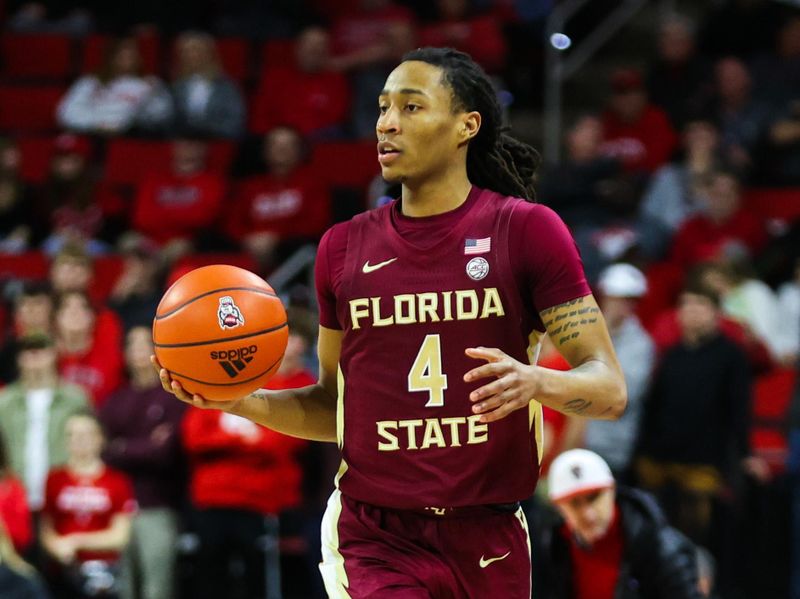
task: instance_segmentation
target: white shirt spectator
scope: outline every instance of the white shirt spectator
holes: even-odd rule
[[[85,76],[75,82],[61,101],[57,109],[57,117],[60,124],[67,129],[90,132],[110,132],[121,133],[136,124],[153,125],[167,121],[171,116],[172,107],[169,96],[157,79],[123,75],[103,84],[96,76]]]
[[[782,357],[791,363],[795,360],[800,352],[800,284],[796,280],[782,284],[778,291],[778,299],[782,334],[780,349]]]
[[[52,388],[29,390],[27,396],[27,429],[25,452],[25,469],[24,476],[28,497],[29,506],[33,510],[40,510],[44,503],[44,489],[49,468],[48,447],[49,413],[54,394]]]

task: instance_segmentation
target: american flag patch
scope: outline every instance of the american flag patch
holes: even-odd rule
[[[491,249],[491,236],[486,238],[478,239],[466,239],[464,246],[464,254],[469,255],[480,254],[489,252]]]

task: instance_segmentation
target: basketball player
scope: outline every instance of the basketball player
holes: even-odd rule
[[[586,282],[576,247],[563,223],[551,210],[532,202],[536,151],[504,134],[495,92],[482,70],[466,55],[449,49],[426,48],[410,52],[388,78],[378,101],[378,157],[385,180],[402,184],[401,199],[332,227],[320,242],[316,270],[320,316],[319,340],[320,376],[317,385],[294,390],[260,391],[238,401],[220,404],[189,395],[161,369],[162,384],[182,400],[199,407],[222,408],[293,436],[338,442],[343,459],[323,523],[322,575],[330,597],[529,599],[531,571],[527,529],[518,502],[534,492],[541,454],[542,405],[585,417],[618,418],[625,409],[626,388],[602,316]],[[573,368],[560,373],[533,366],[539,340],[546,331]]]

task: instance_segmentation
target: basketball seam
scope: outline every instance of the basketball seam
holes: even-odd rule
[[[259,378],[268,372],[278,364],[282,360],[283,356],[281,356],[270,366],[262,372],[248,379],[238,381],[222,383],[217,383],[196,379],[170,370],[171,375],[175,377],[180,377],[193,382],[197,382],[201,384],[212,386],[234,386],[244,384]]]
[[[222,292],[233,291],[250,291],[277,298],[278,297],[275,293],[271,293],[262,289],[254,287],[226,287],[212,290],[196,296],[182,304],[174,308],[167,313],[155,316],[155,320],[159,320],[172,315],[194,302],[207,296]]]
[[[282,323],[282,324],[269,328],[242,335],[196,342],[192,342],[169,344],[154,343],[154,346],[158,348],[174,348],[198,346],[246,339],[251,337],[276,331],[281,329],[287,326],[287,322]]]

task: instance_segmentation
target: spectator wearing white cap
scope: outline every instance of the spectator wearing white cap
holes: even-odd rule
[[[631,264],[617,262],[603,270],[598,281],[599,299],[606,321],[628,388],[628,406],[624,415],[617,421],[591,421],[581,418],[572,419],[573,426],[584,427],[584,446],[604,457],[617,477],[624,479],[630,464],[638,434],[643,398],[647,390],[654,365],[656,352],[654,343],[635,314],[639,300],[647,291],[647,282],[643,273]]]
[[[533,532],[541,544],[534,562],[534,596],[549,599],[694,599],[702,597],[699,589],[695,546],[685,537],[670,526],[652,497],[644,492],[617,485],[608,465],[598,454],[582,449],[574,449],[563,453],[552,462],[548,478],[548,494],[560,517]]]

